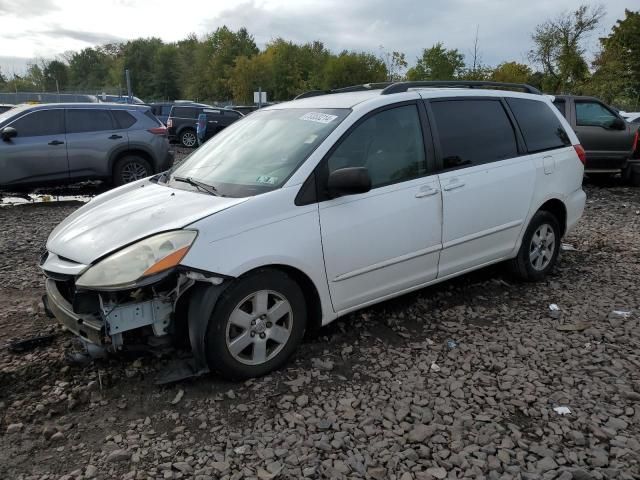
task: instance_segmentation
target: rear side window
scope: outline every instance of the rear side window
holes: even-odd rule
[[[112,130],[114,128],[111,116],[108,110],[100,109],[66,109],[67,121],[67,133],[75,133],[92,132]]]
[[[546,103],[540,101],[514,98],[507,98],[506,100],[514,115],[522,133],[529,153],[533,153],[551,149],[565,147],[571,143],[566,133],[559,120],[554,113]]]
[[[145,110],[144,115],[154,126],[158,126],[162,125],[162,121],[161,123],[150,110]]]
[[[435,119],[440,145],[444,169],[457,168],[463,166],[479,165],[518,156],[516,139],[512,125],[500,101],[496,100],[484,100],[466,99],[461,100],[433,101],[431,106]]]
[[[170,105],[163,105],[161,108],[161,115],[166,115],[166,116],[170,115],[171,110],[172,106]]]
[[[383,111],[371,116],[356,127],[340,144],[328,159],[328,172],[347,167],[367,167],[371,179],[373,188],[409,180],[425,175],[427,170],[422,132],[417,107],[413,104]]]
[[[181,118],[191,118],[195,120],[198,116],[199,110],[198,108],[188,107],[174,107],[171,116]]]
[[[565,100],[560,100],[556,99],[553,103],[554,105],[560,112],[565,118],[567,118],[566,109],[566,104]]]
[[[113,110],[112,113],[114,117],[119,128],[126,129],[130,127],[136,123],[136,118],[125,110]]]
[[[53,110],[42,110],[33,112],[22,117],[8,125],[16,129],[18,137],[28,137],[47,136],[64,134],[64,114],[62,109],[57,109]]]

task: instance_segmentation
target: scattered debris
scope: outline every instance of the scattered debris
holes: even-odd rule
[[[574,251],[578,250],[572,245],[567,243],[562,243],[561,246],[561,250],[564,251]]]
[[[184,390],[180,389],[177,393],[173,400],[171,400],[170,404],[174,405],[178,404],[182,399],[184,395]]]
[[[554,407],[553,410],[558,414],[562,416],[571,414],[571,410],[566,406],[557,406],[559,407]]]
[[[556,330],[561,331],[582,331],[588,329],[591,325],[591,324],[584,322],[579,322],[581,321],[570,324],[560,324],[556,325]]]
[[[0,350],[7,348],[11,353],[23,353],[34,349],[38,347],[48,346],[57,335],[58,334],[49,334],[47,335],[42,335],[29,338],[21,340],[17,340],[9,343],[1,348]]]
[[[630,311],[615,310],[611,313],[617,316],[621,317],[625,319],[629,318],[632,314],[632,312]]]
[[[442,369],[434,362],[433,361],[430,367],[431,371],[438,372]]]
[[[458,347],[458,343],[454,340],[450,339],[446,342],[448,349],[454,349]]]
[[[552,318],[556,319],[560,317],[560,309],[558,305],[554,303],[553,303],[549,305],[550,315]]]

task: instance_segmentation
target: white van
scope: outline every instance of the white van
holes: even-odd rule
[[[541,280],[557,261],[561,238],[574,226],[584,211],[585,197],[582,187],[584,152],[571,128],[547,98],[529,86],[480,82],[407,82],[353,87],[334,93],[310,92],[293,101],[262,109],[228,127],[172,170],[107,192],[73,213],[51,233],[41,265],[46,275],[47,307],[70,330],[87,342],[117,350],[154,336],[175,340],[188,338],[200,371],[209,368],[233,379],[260,376],[282,365],[298,346],[306,330],[326,324],[347,313],[497,262],[507,261],[514,272],[524,280]],[[514,92],[515,87],[532,93]]]

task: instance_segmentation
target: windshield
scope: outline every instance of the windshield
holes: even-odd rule
[[[169,182],[175,188],[194,188],[187,183],[175,181],[175,177],[186,179],[190,178],[214,187],[220,195],[234,197],[243,197],[256,195],[280,188],[295,171],[317,147],[340,123],[350,113],[349,109],[289,109],[260,110],[236,122],[212,138],[192,154],[180,165],[172,170]]]

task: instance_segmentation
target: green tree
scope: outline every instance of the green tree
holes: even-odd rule
[[[464,56],[456,49],[445,49],[442,43],[438,42],[429,49],[423,49],[422,56],[417,59],[416,65],[407,71],[407,80],[451,80],[456,78],[463,72],[464,66]]]
[[[383,62],[372,54],[343,51],[337,56],[333,56],[329,58],[325,66],[325,76],[324,85],[326,89],[331,89],[374,82],[382,82],[386,80],[387,76],[387,71]]]
[[[134,94],[143,98],[154,97],[156,93],[155,89],[158,83],[155,74],[157,72],[155,63],[157,58],[157,53],[163,46],[163,42],[158,38],[153,37],[144,39],[142,38],[127,42],[122,46],[118,56],[122,58],[122,63],[118,65],[121,75],[124,76],[124,72],[127,68],[130,72],[132,90]]]
[[[523,64],[513,61],[509,62],[504,62],[500,64],[491,72],[490,77],[492,81],[515,83],[528,83],[533,73],[531,69],[528,65]]]
[[[46,64],[43,70],[45,89],[48,91],[64,90],[67,86],[69,77],[68,72],[69,68],[66,64],[58,60],[52,60]]]
[[[604,10],[602,6],[593,7],[586,5],[582,5],[574,12],[565,13],[554,19],[548,20],[537,26],[532,36],[534,47],[528,55],[531,61],[541,66],[546,77],[543,83],[545,90],[555,93],[570,91],[576,92],[589,75],[588,66],[584,58],[585,51],[584,42],[589,33],[596,29],[599,22],[604,15]]]
[[[224,25],[208,36],[204,42],[196,50],[195,59],[195,73],[197,80],[192,85],[192,90],[197,97],[212,100],[225,100],[231,98],[232,94],[228,81],[235,62],[236,58],[242,56],[250,57],[258,53],[258,49],[253,38],[244,27],[235,32]]]
[[[174,100],[178,98],[180,94],[178,82],[178,48],[174,45],[162,45],[156,52],[153,64],[152,84],[153,90],[152,97],[157,99],[170,100]]]
[[[394,81],[399,81],[404,80],[408,64],[405,53],[397,51],[388,52],[381,44],[380,49],[381,50],[380,59],[385,65],[387,72],[387,81],[393,82]]]
[[[71,55],[69,62],[69,78],[70,86],[76,89],[82,89],[86,90],[91,89],[102,88],[108,80],[110,72],[110,67],[113,62],[113,58],[100,47],[94,48],[89,47],[82,50]]]
[[[625,19],[617,21],[609,35],[600,39],[601,49],[593,63],[595,71],[588,87],[588,92],[602,98],[607,102],[614,103],[628,109],[636,110],[640,108],[640,11],[635,12],[625,9]]]

